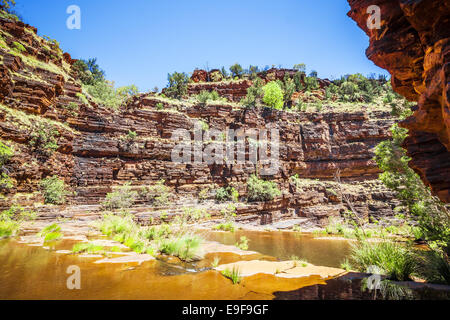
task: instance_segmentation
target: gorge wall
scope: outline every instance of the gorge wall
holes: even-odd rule
[[[5,166],[15,185],[0,198],[0,207],[7,208],[14,203],[31,206],[43,201],[39,185],[43,178],[56,175],[64,179],[74,193],[70,198],[70,204],[98,205],[114,187],[129,182],[136,188],[153,184],[163,178],[173,192],[172,207],[186,204],[185,198],[196,199],[200,191],[207,189],[208,201],[213,202],[215,189],[232,183],[244,199],[247,192],[247,180],[256,170],[255,165],[195,164],[180,164],[172,162],[171,153],[176,142],[171,139],[174,130],[182,128],[193,132],[196,121],[201,120],[211,128],[222,130],[237,128],[246,129],[278,129],[280,133],[280,169],[278,173],[267,178],[276,182],[283,194],[271,202],[238,204],[239,215],[259,218],[262,223],[289,217],[306,217],[325,224],[328,216],[337,215],[349,209],[339,196],[334,176],[338,168],[343,181],[342,189],[350,198],[361,215],[377,218],[391,215],[397,203],[390,192],[377,180],[379,171],[373,159],[375,145],[391,136],[389,129],[395,120],[388,112],[374,111],[339,113],[292,112],[258,108],[247,109],[223,102],[204,105],[187,101],[171,100],[155,94],[141,94],[133,97],[117,110],[102,107],[84,95],[81,84],[71,67],[74,61],[54,44],[37,36],[36,29],[20,22],[0,18],[0,26],[3,44],[0,48],[0,127],[1,141],[14,149],[14,156]],[[200,83],[190,85],[191,95],[196,93],[194,86],[208,86],[236,101],[246,89],[235,82],[221,83]],[[36,145],[36,139],[44,140],[43,136],[52,136],[58,146],[51,152],[42,152]],[[290,178],[297,173],[300,179],[300,184],[294,184]],[[138,135],[132,140],[125,138],[131,130]],[[24,50],[13,50],[17,43],[22,43]],[[140,215],[144,221],[153,215],[144,213]]]
[[[352,10],[347,14],[367,33],[370,39],[370,45],[366,52],[369,59],[379,66],[389,71],[392,76],[392,85],[395,91],[412,101],[418,101],[418,106],[413,115],[401,123],[402,127],[409,129],[410,134],[403,144],[412,160],[409,165],[420,175],[422,179],[443,202],[450,202],[450,1],[446,0],[439,1],[431,0],[348,0]],[[369,29],[367,25],[368,16],[367,8],[372,5],[378,5],[381,10],[381,29]]]

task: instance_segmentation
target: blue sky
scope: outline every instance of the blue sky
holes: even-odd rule
[[[59,41],[63,50],[69,52],[73,58],[86,58],[97,57],[100,65],[106,72],[106,78],[115,81],[118,86],[136,84],[142,92],[157,86],[161,88],[167,86],[167,72],[191,72],[196,68],[229,66],[238,61],[245,69],[250,64],[262,67],[274,65],[288,67],[298,63],[306,63],[308,72],[316,69],[320,77],[337,77],[349,73],[387,73],[373,64],[364,54],[368,44],[368,38],[347,15],[349,6],[346,0],[280,0],[276,1],[254,0],[173,0],[169,1],[134,0],[17,0],[16,10],[25,22],[38,28],[39,35],[46,35]],[[74,4],[81,8],[81,30],[68,30],[65,22],[69,16],[66,12],[67,7]]]

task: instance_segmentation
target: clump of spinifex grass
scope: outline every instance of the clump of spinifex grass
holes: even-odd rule
[[[369,242],[362,240],[351,246],[351,263],[359,272],[367,272],[368,269],[374,266],[391,280],[404,281],[410,280],[412,275],[416,273],[417,269],[417,265],[415,253],[411,247],[406,245],[401,244],[390,241],[376,242]]]
[[[73,246],[72,251],[74,253],[86,253],[91,254],[100,253],[104,253],[105,251],[103,246],[96,245],[92,243],[78,243]]]
[[[238,284],[240,283],[242,279],[240,270],[236,267],[232,267],[234,268],[232,270],[226,269],[221,272],[221,274],[225,277],[229,279],[234,283],[232,284]]]
[[[16,235],[20,227],[19,223],[15,221],[11,220],[7,219],[9,220],[0,220],[0,238],[6,237],[10,237]]]
[[[164,224],[157,226],[143,227],[134,222],[132,215],[117,216],[112,214],[106,214],[103,219],[95,224],[104,234],[113,237],[114,240],[122,243],[137,253],[145,253],[153,255],[160,253],[176,256],[185,261],[190,261],[196,256],[202,240],[199,236],[192,234],[187,231],[185,220],[174,219],[174,221],[180,221],[180,223],[174,222],[171,224]]]
[[[59,231],[61,231],[61,228],[58,224],[54,223],[42,229],[37,235],[44,238],[44,242],[49,242],[57,240],[63,237],[63,234]]]

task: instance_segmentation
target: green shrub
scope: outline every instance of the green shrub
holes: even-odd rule
[[[61,238],[62,238],[61,228],[58,224],[54,223],[44,228],[38,233],[39,236],[44,238],[44,242],[48,242],[57,240]]]
[[[187,91],[187,87],[189,82],[189,77],[186,73],[182,73],[174,72],[173,74],[169,74],[168,77],[168,82],[169,82],[168,86],[165,91],[166,95],[169,97],[179,99],[185,95],[186,95]]]
[[[56,176],[49,177],[42,180],[40,184],[45,201],[46,204],[53,204],[60,205],[66,203],[66,196],[71,194],[67,189],[64,180],[60,179]]]
[[[59,132],[56,128],[49,124],[41,122],[37,122],[39,123],[34,124],[30,137],[29,143],[32,148],[37,152],[42,155],[49,157],[59,148],[58,144],[58,140]]]
[[[264,91],[263,89],[264,85],[264,81],[260,78],[256,78],[253,83],[251,87],[247,89],[247,93],[246,97],[241,100],[240,103],[245,107],[255,107],[260,106],[264,95]]]
[[[145,201],[149,202],[153,205],[159,207],[166,206],[169,204],[170,192],[170,188],[165,185],[165,180],[161,180],[154,184],[154,185],[142,188],[139,193],[140,198]]]
[[[248,244],[249,240],[245,236],[241,236],[240,239],[240,241],[235,244],[235,246],[242,250],[248,250]]]
[[[197,100],[202,104],[207,104],[208,101],[216,101],[221,100],[221,98],[217,92],[218,91],[214,91],[214,90],[210,92],[205,90],[202,90],[196,97]]]
[[[227,231],[228,232],[233,232],[235,231],[235,227],[233,223],[231,222],[225,222],[227,223],[222,223],[215,226],[214,227],[215,230]]]
[[[215,197],[218,202],[223,202],[230,201],[237,202],[239,198],[239,194],[237,190],[233,187],[231,186],[226,186],[228,187],[223,187],[216,190],[216,194]]]
[[[101,69],[97,63],[97,58],[86,60],[77,60],[72,66],[72,68],[76,73],[81,81],[84,85],[89,85],[91,86],[97,83],[105,81],[105,72]]]
[[[27,51],[25,47],[20,43],[16,41],[13,42],[14,50],[17,52],[22,53]]]
[[[265,85],[263,88],[264,93],[263,102],[268,106],[275,109],[282,109],[284,104],[284,97],[283,99],[284,94],[283,91],[277,82],[272,81]]]
[[[32,211],[26,210],[22,207],[19,205],[13,204],[9,209],[5,210],[0,213],[0,220],[13,220],[17,221],[32,220],[36,219],[37,215],[36,212]]]
[[[62,238],[63,237],[62,233],[58,232],[49,232],[51,233],[47,233],[44,238],[44,242],[49,242],[58,240]]]
[[[133,206],[138,196],[137,192],[131,190],[130,183],[127,183],[122,186],[118,187],[116,191],[107,194],[105,200],[102,204],[104,208],[111,210],[129,208]]]
[[[310,91],[318,89],[319,87],[318,81],[316,77],[314,77],[308,76],[310,77],[306,77],[304,81],[305,83],[305,89],[306,91]]]
[[[0,141],[0,169],[1,169],[3,165],[7,163],[14,155],[14,153],[12,149],[11,148]]]
[[[163,110],[164,108],[164,104],[160,102],[159,101],[156,105],[156,109],[159,110]]]
[[[98,81],[91,85],[84,85],[83,87],[85,90],[93,99],[97,104],[103,105],[109,108],[116,109],[121,105],[123,101],[123,97],[117,94],[117,92],[114,87],[113,83],[106,81]]]
[[[392,139],[379,143],[375,149],[375,159],[380,169],[384,172],[378,177],[387,187],[395,192],[398,198],[407,209],[409,219],[417,221],[417,227],[419,227],[421,232],[421,237],[443,248],[449,252],[450,248],[450,225],[449,212],[445,205],[437,198],[431,194],[430,189],[424,185],[420,178],[408,165],[410,160],[402,146],[403,143],[407,136],[407,130],[395,125],[391,128],[392,135]]]
[[[270,201],[277,197],[281,195],[281,191],[278,188],[277,183],[270,181],[266,181],[259,179],[256,175],[252,175],[247,183],[248,191],[248,201]]]
[[[15,236],[19,230],[20,228],[20,224],[16,221],[15,221],[8,219],[0,219],[0,239],[4,237],[8,237]]]
[[[374,242],[360,241],[357,243],[351,245],[351,264],[361,272],[367,272],[369,268],[376,267],[391,280],[404,281],[410,280],[412,275],[417,271],[417,263],[415,255],[412,249],[407,246],[392,242],[387,241],[381,242]]]
[[[243,69],[241,65],[237,63],[233,65],[229,68],[229,69],[233,78],[237,78],[235,77],[241,78],[241,77],[243,74]]]
[[[428,282],[441,284],[450,285],[450,264],[448,256],[440,250],[431,249],[433,250],[421,251],[419,255],[419,264],[418,268],[420,277],[426,279]]]

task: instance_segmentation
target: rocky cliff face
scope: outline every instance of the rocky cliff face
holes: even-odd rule
[[[420,175],[423,180],[442,201],[450,203],[450,68],[450,1],[420,0],[413,1],[405,0],[348,0],[352,10],[347,14],[370,36],[370,45],[366,52],[367,56],[377,65],[389,71],[392,76],[393,89],[410,100],[420,102],[412,117],[403,122],[400,125],[410,130],[410,135],[404,145],[412,159],[410,166]],[[381,9],[381,29],[368,29],[367,24],[368,17],[367,8],[371,5],[378,5]]]
[[[390,137],[389,129],[395,120],[386,112],[322,113],[299,113],[262,109],[242,109],[226,103],[204,105],[167,99],[153,94],[144,94],[133,97],[117,111],[98,106],[82,94],[81,84],[70,67],[73,61],[68,54],[63,54],[55,44],[37,36],[35,28],[0,18],[0,25],[4,45],[0,46],[0,93],[0,126],[1,140],[14,149],[15,156],[5,165],[15,185],[0,201],[0,207],[9,207],[14,201],[29,206],[42,200],[39,190],[39,182],[45,177],[57,175],[65,180],[76,194],[71,198],[71,204],[98,204],[113,187],[130,181],[135,188],[152,184],[163,178],[174,193],[173,208],[187,204],[185,198],[196,199],[200,191],[207,190],[207,197],[212,201],[215,189],[233,183],[244,198],[247,192],[247,180],[255,171],[255,165],[195,164],[178,164],[171,161],[171,153],[175,143],[171,138],[174,130],[182,128],[193,132],[196,121],[201,120],[212,128],[224,131],[228,128],[255,129],[277,128],[280,133],[280,171],[268,178],[276,182],[284,193],[272,202],[239,204],[237,213],[249,219],[258,219],[263,223],[287,217],[307,217],[324,224],[329,215],[336,215],[348,209],[337,192],[338,185],[334,181],[334,175],[339,168],[343,180],[342,189],[353,201],[360,214],[377,218],[390,215],[396,203],[392,195],[376,179],[379,172],[373,160],[373,149],[381,141]],[[244,84],[235,90],[234,83],[199,83],[198,86],[218,85],[234,99],[247,91]],[[141,211],[138,215],[142,221],[148,221],[153,215]],[[125,138],[131,129],[138,136],[130,140]],[[44,148],[51,140],[57,145],[50,151]],[[290,177],[297,174],[299,179],[295,184]]]

